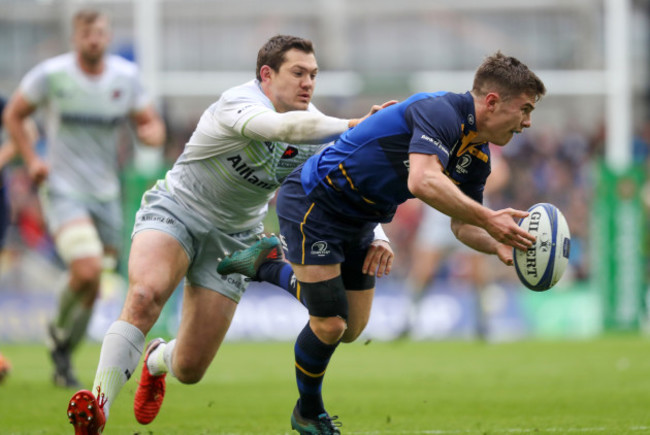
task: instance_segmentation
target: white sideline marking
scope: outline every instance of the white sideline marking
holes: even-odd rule
[[[549,432],[560,433],[601,433],[610,430],[604,427],[592,427],[590,428],[521,428],[499,429],[454,430],[432,430],[410,431],[406,432],[400,431],[399,433],[405,435],[420,435],[437,435],[462,434],[483,433],[487,431],[487,433],[510,433],[514,434],[523,433],[545,433]],[[397,433],[399,432],[388,431],[354,432],[349,432],[350,434],[359,435],[376,435]],[[650,431],[650,426],[633,426],[626,429],[631,432],[645,432]]]

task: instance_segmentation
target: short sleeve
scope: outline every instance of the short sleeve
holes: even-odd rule
[[[445,167],[448,162],[451,149],[454,145],[460,130],[456,113],[442,98],[427,98],[413,103],[405,110],[405,118],[412,130],[412,135],[409,147],[409,153],[417,153],[437,155]]]
[[[44,63],[40,63],[30,70],[23,78],[20,84],[20,90],[29,103],[34,105],[38,105],[47,98],[47,76]]]

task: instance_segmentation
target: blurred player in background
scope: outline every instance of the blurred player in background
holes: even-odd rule
[[[41,198],[49,229],[55,241],[58,253],[68,267],[69,277],[62,292],[56,316],[48,326],[50,352],[55,368],[53,380],[56,385],[64,387],[79,386],[71,365],[71,354],[83,338],[98,294],[102,268],[115,268],[122,235],[122,217],[117,155],[121,127],[129,117],[135,125],[137,137],[146,145],[161,146],[166,138],[164,125],[140,84],[137,67],[130,61],[105,53],[111,38],[110,24],[107,15],[91,10],[82,10],[74,15],[72,38],[73,51],[41,62],[26,74],[7,106],[4,116],[5,126],[21,152],[31,179],[40,186]],[[45,109],[47,160],[41,159],[29,144],[23,123],[39,106]]]
[[[8,195],[8,182],[6,172],[6,167],[17,154],[17,148],[15,144],[12,140],[7,139],[0,146],[0,253],[4,248],[7,231],[11,223],[11,213]],[[24,126],[28,143],[31,145],[36,141],[38,135],[35,123],[31,120],[25,120]],[[0,383],[2,383],[8,375],[11,370],[11,364],[8,358],[0,353]],[[0,137],[3,137],[4,132],[2,118],[6,105],[6,99],[0,95]]]
[[[248,281],[243,275],[225,277],[217,273],[218,259],[233,251],[254,244],[263,230],[262,222],[272,198],[283,179],[302,162],[321,149],[322,145],[289,145],[294,144],[326,144],[360,121],[335,118],[323,115],[311,104],[318,68],[311,41],[296,37],[279,35],[267,41],[258,52],[256,79],[228,90],[204,112],[184,151],[165,178],[144,194],[141,207],[136,216],[129,261],[129,289],[120,317],[110,327],[104,339],[92,391],[81,390],[70,399],[68,416],[78,433],[99,433],[103,430],[111,405],[136,368],[145,346],[145,337],[158,318],[163,307],[182,279],[186,277],[182,306],[182,316],[177,338],[168,343],[156,338],[147,345],[141,377],[135,396],[134,410],[137,422],[149,424],[159,412],[165,392],[165,377],[168,372],[183,383],[190,384],[200,381],[220,347]],[[377,251],[382,258],[389,258],[390,246],[379,240]]]
[[[505,146],[514,135],[531,126],[531,115],[536,103],[546,92],[540,79],[518,60],[498,52],[485,60],[476,73],[472,90],[464,94],[445,92],[415,94],[406,100],[380,111],[344,134],[331,146],[309,159],[283,182],[278,196],[277,209],[282,237],[301,292],[305,294],[310,319],[295,342],[295,368],[299,397],[291,417],[292,428],[303,434],[339,434],[340,423],[326,412],[322,396],[322,383],[329,362],[339,343],[354,340],[362,331],[369,314],[374,293],[374,277],[363,273],[360,263],[356,263],[356,272],[345,263],[355,263],[372,241],[372,231],[377,222],[390,222],[399,204],[414,197],[450,216],[452,229],[457,238],[475,250],[496,256],[506,265],[513,265],[513,248],[526,250],[536,238],[518,226],[515,220],[527,216],[527,212],[510,208],[494,211],[482,205],[484,185],[490,172],[490,144]]]
[[[451,217],[417,200],[421,208],[421,219],[412,244],[411,263],[406,280],[406,288],[409,298],[409,309],[406,324],[400,336],[404,337],[416,330],[420,303],[429,285],[438,275],[445,262],[452,269],[460,269],[459,261],[463,263],[464,275],[476,293],[475,319],[475,333],[478,338],[486,339],[489,332],[485,301],[483,299],[486,295],[484,290],[491,280],[493,274],[488,264],[490,259],[461,242],[455,237],[451,227]],[[490,194],[501,190],[509,180],[509,167],[500,154],[500,147],[491,151],[491,172],[484,189],[484,202],[488,207]]]

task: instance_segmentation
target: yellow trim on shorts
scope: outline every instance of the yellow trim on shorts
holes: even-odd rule
[[[296,288],[297,286],[296,297],[298,301],[300,301],[300,297],[301,289],[300,282],[298,281],[296,281]]]
[[[306,238],[303,229],[303,227],[306,222],[308,216],[311,212],[315,205],[315,203],[312,203],[308,210],[305,214],[303,220],[300,225],[300,229],[302,236],[302,255],[301,264],[305,265],[305,244]]]

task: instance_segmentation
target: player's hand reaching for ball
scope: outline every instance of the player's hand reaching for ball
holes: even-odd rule
[[[508,208],[506,209],[498,210],[493,213],[484,227],[492,237],[501,243],[520,250],[527,250],[536,240],[535,236],[520,228],[516,221],[527,216],[529,212]]]

